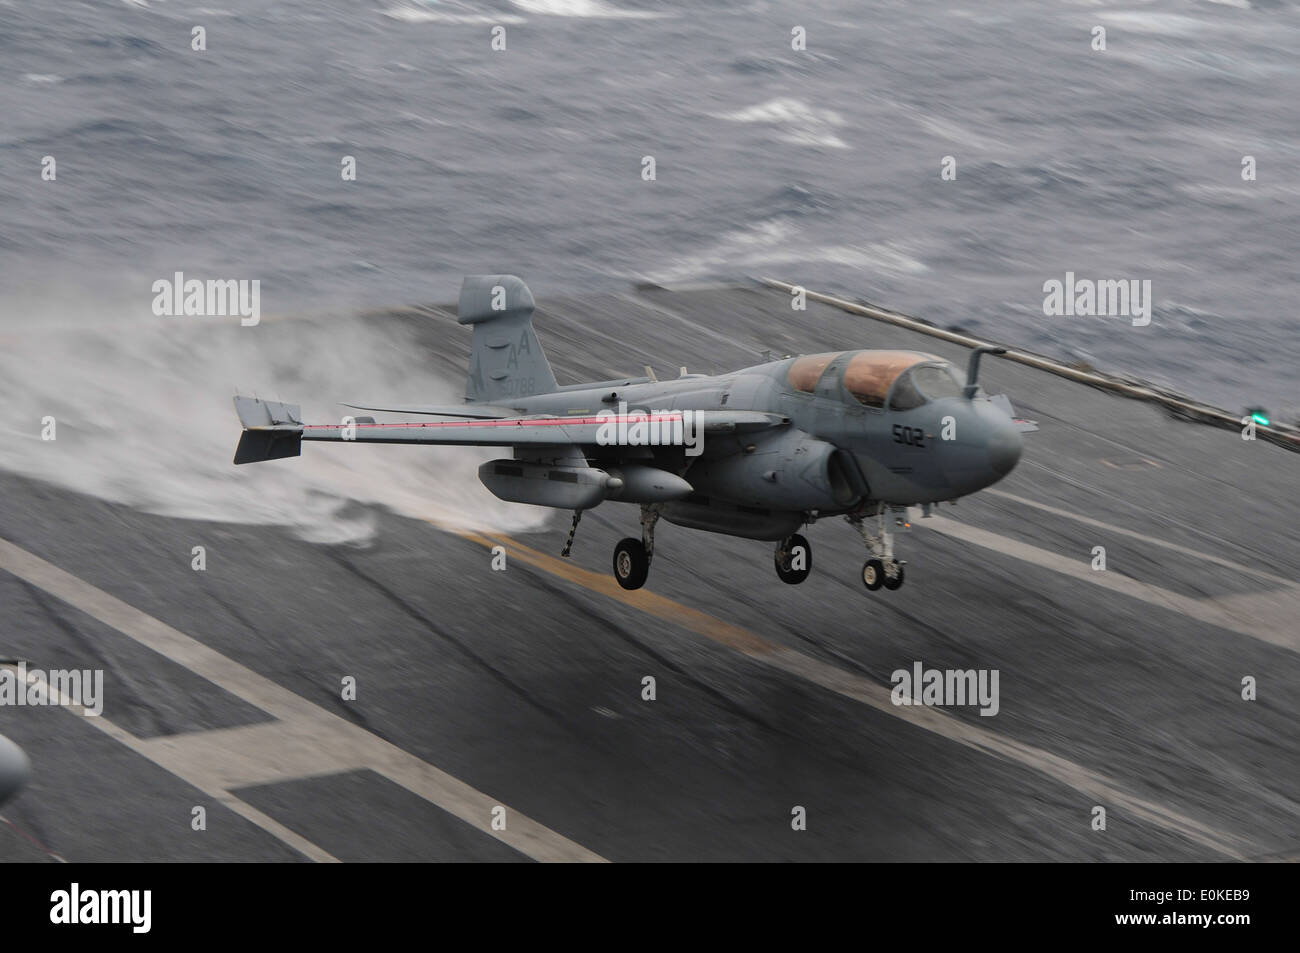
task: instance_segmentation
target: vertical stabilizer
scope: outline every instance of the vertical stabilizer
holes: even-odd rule
[[[493,276],[468,276],[463,280],[458,309],[458,323],[474,325],[469,372],[465,395],[467,400],[479,402],[506,402],[510,399],[552,392],[556,389],[556,380],[532,325],[534,299],[524,282],[515,276],[497,275]]]

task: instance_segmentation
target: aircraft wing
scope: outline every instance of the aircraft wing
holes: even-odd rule
[[[1008,396],[1004,394],[992,395],[989,399],[992,404],[1005,412],[1012,420],[1018,431],[1022,433],[1037,432],[1039,428],[1036,421],[1021,417],[1015,411]]]
[[[355,409],[392,413],[485,419],[503,418],[517,416],[517,411],[509,407],[485,404],[437,405],[375,406],[344,403],[343,406]]]
[[[573,416],[535,416],[486,419],[376,423],[370,418],[361,418],[346,429],[340,424],[303,424],[299,406],[244,397],[235,397],[235,408],[245,428],[233,459],[236,465],[300,455],[302,440],[377,443],[487,446],[595,446],[605,442],[611,426],[647,423],[670,427],[683,420],[683,411]],[[785,425],[790,421],[782,415],[750,411],[692,411],[698,433],[713,434],[766,429]]]

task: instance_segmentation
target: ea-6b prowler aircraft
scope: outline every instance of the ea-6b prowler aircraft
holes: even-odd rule
[[[514,276],[473,276],[463,279],[457,320],[474,328],[465,404],[450,406],[343,405],[348,408],[446,419],[382,424],[367,416],[344,417],[339,424],[303,424],[299,406],[236,396],[235,406],[244,428],[233,462],[243,464],[300,455],[302,440],[509,447],[513,456],[486,462],[477,471],[484,486],[504,500],[574,511],[563,555],[568,556],[582,512],[608,500],[639,505],[641,538],[624,538],[613,550],[613,575],[626,590],[643,586],[653,557],[655,525],[661,516],[676,525],[775,543],[775,573],[787,584],[803,583],[812,569],[811,546],[797,529],[827,516],[843,516],[862,536],[869,551],[861,576],[868,590],[900,588],[905,563],[895,557],[890,518],[903,525],[907,506],[953,500],[993,484],[1014,469],[1022,450],[1021,432],[1038,428],[1014,417],[1006,396],[988,397],[976,383],[981,353],[1004,353],[990,346],[973,350],[964,382],[949,363],[935,355],[903,350],[852,350],[776,360],[721,375],[686,374],[665,382],[649,376],[559,386],[531,324],[535,301],[525,284]]]

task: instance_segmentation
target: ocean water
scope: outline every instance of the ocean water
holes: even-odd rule
[[[1260,404],[1281,415],[1299,406],[1300,320],[1296,308],[1300,205],[1300,10],[1290,0],[1054,2],[1048,0],[735,2],[724,0],[200,0],[0,0],[0,383],[8,433],[24,432],[45,406],[140,408],[218,370],[225,401],[243,359],[162,338],[150,310],[153,280],[172,276],[260,279],[264,314],[454,301],[463,273],[519,273],[539,295],[625,288],[630,281],[685,283],[766,275],[853,297],[1057,356],[1143,377],[1233,409]],[[1043,283],[1066,275],[1151,281],[1155,318],[1144,328],[1122,318],[1045,317]],[[0,464],[44,475],[27,444],[0,455]],[[342,180],[342,157],[356,157],[357,181]],[[190,49],[193,26],[205,28],[207,50]],[[56,159],[56,180],[41,180],[42,157]],[[1242,157],[1254,156],[1258,178],[1242,180]],[[792,28],[806,30],[806,51],[791,49]],[[1106,29],[1106,51],[1091,49],[1096,26]],[[940,177],[944,156],[956,161],[956,179]],[[643,179],[643,156],[655,158],[655,180]],[[504,28],[505,51],[492,50],[494,29]]]

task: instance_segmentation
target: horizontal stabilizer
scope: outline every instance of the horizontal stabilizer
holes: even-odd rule
[[[233,403],[244,429],[237,447],[234,459],[235,464],[254,463],[300,455],[303,428],[300,406],[237,396]]]

